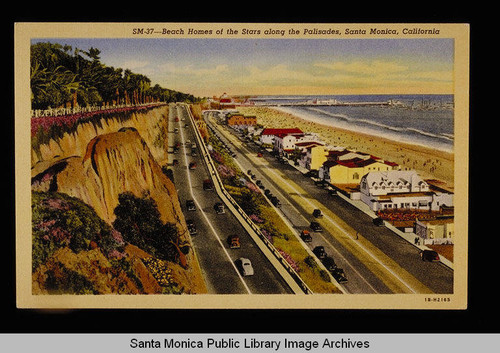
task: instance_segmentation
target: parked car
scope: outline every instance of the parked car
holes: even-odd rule
[[[262,157],[263,155],[263,154],[259,152],[257,155],[257,157]]]
[[[173,165],[175,166],[179,164],[179,161],[176,159],[173,160]]]
[[[313,249],[313,253],[320,259],[322,259],[326,257],[327,256],[326,252],[324,248],[324,246],[317,246]]]
[[[193,200],[187,200],[186,203],[186,207],[188,211],[196,211],[196,206]]]
[[[331,272],[337,268],[337,266],[333,258],[329,256],[325,256],[322,260],[323,265],[324,265],[329,272]]]
[[[281,206],[281,202],[279,200],[276,196],[271,196],[270,199],[271,203],[276,207],[280,207]]]
[[[224,214],[225,212],[225,207],[223,203],[219,202],[217,202],[216,204],[215,202],[214,208],[217,214]]]
[[[373,223],[377,226],[384,226],[384,222],[382,218],[378,217],[374,219],[373,218]]]
[[[440,261],[440,259],[439,255],[436,251],[432,250],[422,250],[420,253],[420,254],[422,261],[428,261],[432,262],[437,261],[435,262]]]
[[[231,249],[239,249],[240,247],[240,243],[239,236],[234,234],[229,236],[228,235],[227,241]]]
[[[197,165],[195,162],[191,162],[190,164],[189,162],[189,169],[192,170],[196,169]]]
[[[197,234],[197,230],[196,225],[195,225],[193,220],[186,220],[187,227],[190,234],[192,235]]]
[[[249,276],[254,275],[254,270],[253,268],[250,260],[242,257],[237,260],[239,264],[239,266],[243,276]]]
[[[313,221],[310,223],[310,227],[313,231],[318,232],[322,232],[322,229],[319,223],[314,221]]]
[[[343,283],[348,281],[347,277],[343,269],[341,268],[336,267],[331,273],[332,275],[338,283]]]
[[[211,180],[209,179],[205,179],[203,182],[203,189],[206,190],[213,190],[214,186]]]
[[[315,218],[319,218],[323,216],[323,215],[320,209],[314,209],[313,213],[312,214]]]
[[[307,230],[303,230],[300,235],[301,239],[305,242],[311,242],[312,240],[312,238],[310,232]]]

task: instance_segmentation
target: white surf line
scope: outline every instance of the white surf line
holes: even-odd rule
[[[182,127],[180,129],[181,135],[181,139],[183,144],[184,156],[185,163],[187,168],[187,177],[189,186],[190,194],[197,207],[200,211],[204,218],[208,224],[214,236],[223,250],[245,288],[248,294],[252,294],[251,290],[245,282],[234,262],[231,258],[212,224],[196,198],[193,193],[191,178],[189,171],[189,166],[187,156],[187,152],[185,144],[184,136]]]
[[[339,258],[341,258],[349,268],[361,278],[375,293],[379,293],[361,274],[336,248],[323,234],[320,234],[321,237],[326,243],[330,245]],[[281,192],[278,188],[274,187],[279,195],[283,200],[287,200],[287,204],[291,207],[308,223],[308,219],[304,216],[302,212],[300,211],[290,202],[287,199]],[[277,209],[278,214],[285,222],[297,237],[294,227],[289,222],[286,218],[286,215],[282,215],[283,211],[279,209]],[[244,150],[250,154],[251,152],[242,144],[240,147],[240,149]],[[238,161],[235,158],[234,161],[240,168],[243,172],[244,169]],[[263,173],[261,179],[270,180]],[[337,284],[343,289],[347,291],[341,283]],[[243,154],[246,159],[250,161],[249,157],[248,157]],[[235,144],[230,141],[233,145]],[[275,209],[274,205],[272,205]]]

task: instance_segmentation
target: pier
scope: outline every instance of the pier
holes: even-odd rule
[[[287,106],[389,106],[393,104],[390,101],[382,102],[341,102],[337,101],[333,102],[326,101],[322,102],[318,101],[318,102],[305,101],[307,102],[298,102],[276,103],[260,103],[254,104],[260,106],[274,106],[278,107]]]

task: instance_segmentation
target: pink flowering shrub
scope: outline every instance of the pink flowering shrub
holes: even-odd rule
[[[268,241],[272,244],[273,244],[274,240],[273,242],[273,238],[271,234],[272,233],[270,233],[265,229],[261,229],[261,232]]]
[[[217,170],[220,176],[223,177],[233,177],[237,174],[232,169],[222,164],[220,164],[219,166],[218,164]]]
[[[248,217],[255,223],[259,223],[258,224],[264,223],[264,220],[258,216],[254,214],[252,214]]]
[[[291,256],[282,250],[281,249],[277,249],[278,251],[281,255],[287,262],[296,272],[300,272],[301,271],[299,267],[295,261],[293,260]]]
[[[32,194],[32,265],[33,270],[43,263],[59,248],[68,247],[75,253],[99,247],[104,254],[110,254],[115,257],[121,258],[120,252],[125,244],[121,234],[100,219],[92,208],[80,200],[61,193],[45,192],[34,192]]]
[[[31,122],[31,135],[34,136],[41,129],[47,133],[53,126],[70,128],[78,122],[103,114],[114,114],[126,112],[137,111],[148,109],[158,105],[145,105],[143,106],[119,107],[87,112],[82,112],[68,115],[56,116],[32,117]]]
[[[250,182],[246,182],[246,187],[254,192],[259,193],[260,193],[260,189],[254,184]]]

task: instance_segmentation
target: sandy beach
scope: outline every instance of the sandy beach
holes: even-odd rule
[[[422,146],[407,144],[357,132],[332,127],[312,122],[284,112],[268,107],[238,107],[239,111],[246,115],[256,115],[257,123],[269,128],[299,128],[305,132],[316,132],[325,143],[335,146],[342,146],[348,149],[368,153],[388,161],[395,162],[404,168],[416,170],[424,179],[434,179],[439,181],[440,186],[450,191],[454,189],[454,154]]]

